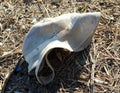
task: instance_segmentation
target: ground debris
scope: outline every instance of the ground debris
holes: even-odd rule
[[[0,41],[0,91],[4,90],[4,93],[61,93],[89,93],[91,89],[90,84],[91,83],[90,79],[92,78],[93,86],[95,93],[120,93],[120,28],[120,4],[119,0],[66,0],[67,1],[61,0],[18,0],[20,1],[12,0],[1,0],[0,3]],[[56,75],[55,79],[51,83],[46,86],[41,86],[37,81],[34,75],[29,76],[27,72],[27,68],[28,64],[25,62],[21,65],[23,69],[22,69],[15,73],[14,70],[16,66],[23,58],[21,54],[21,47],[25,36],[28,31],[32,25],[46,17],[54,17],[66,13],[77,12],[81,13],[86,12],[92,12],[97,11],[102,13],[99,25],[96,32],[94,36],[90,47],[83,51],[79,53],[70,53],[62,54],[59,50],[53,51],[51,62],[54,66]],[[94,57],[95,61],[94,69],[91,70],[93,64],[90,59],[90,55],[90,54]],[[91,71],[94,71],[93,77],[91,77]],[[29,1],[29,3],[25,3],[22,1]],[[9,77],[6,83],[6,79],[10,75],[10,79]],[[86,1],[91,1],[87,3]],[[53,63],[56,62],[57,64]],[[56,52],[57,51],[57,55]]]

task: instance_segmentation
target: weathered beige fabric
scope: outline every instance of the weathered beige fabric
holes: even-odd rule
[[[49,18],[45,19],[38,23],[33,26],[30,30],[25,38],[23,45],[22,51],[26,61],[27,61],[29,65],[28,68],[28,72],[30,72],[34,67],[35,69],[35,74],[38,81],[42,84],[47,84],[52,81],[55,75],[54,73],[54,69],[50,64],[48,59],[47,59],[47,55],[50,51],[51,50],[55,48],[64,48],[70,50],[68,51],[73,51],[75,52],[80,51],[87,47],[90,43],[95,30],[99,22],[100,14],[99,12],[95,12],[91,13],[84,13],[82,14],[78,13],[74,13],[66,14],[53,18]],[[52,72],[51,74],[47,76],[48,75],[44,76],[40,75],[40,70],[42,70],[43,66],[41,66],[42,61],[43,63],[43,58],[45,58],[46,60],[47,65],[49,66]],[[39,72],[39,77],[38,74],[38,70]]]

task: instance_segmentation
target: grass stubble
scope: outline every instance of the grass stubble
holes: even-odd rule
[[[102,13],[101,17],[100,22],[97,28],[91,43],[89,54],[86,59],[86,64],[83,66],[80,65],[86,54],[85,51],[81,53],[83,54],[77,55],[73,54],[70,58],[67,58],[71,60],[69,60],[64,63],[62,63],[63,67],[56,70],[56,75],[58,72],[59,84],[59,88],[57,88],[56,92],[59,93],[89,93],[87,92],[94,93],[120,93],[120,4],[119,0],[87,0],[91,2],[77,0],[78,1],[72,0],[68,1],[58,0],[48,0],[44,1],[40,0],[34,0],[33,2],[25,3],[24,4],[22,0],[17,1],[15,0],[1,0],[0,3],[0,88],[1,92],[6,80],[10,74],[14,69],[19,62],[23,59],[21,52],[22,43],[26,33],[27,33],[31,26],[40,20],[47,17],[54,17],[65,13],[74,12],[80,12],[78,13],[89,12],[98,11]],[[7,83],[8,83],[7,88],[5,88],[5,93],[11,93],[15,91],[19,91],[22,93],[24,93],[23,87],[17,86],[16,85],[15,80],[13,83],[9,84],[9,80]],[[41,93],[53,93],[52,90],[56,86],[56,82],[55,85],[53,82],[53,86],[52,88],[48,85],[46,89],[46,86],[42,87],[44,92]],[[41,90],[38,89],[39,84],[34,81],[34,79],[32,79],[38,88],[33,88],[33,90],[28,90],[26,91],[32,91],[32,93],[37,93]],[[58,53],[60,52],[54,52],[59,56],[57,56],[59,60],[62,60],[61,56],[63,56]],[[15,79],[15,75],[11,78]],[[81,56],[83,56],[81,60],[80,59]],[[38,91],[34,92],[33,91],[37,90]],[[18,81],[20,80],[18,77]],[[77,78],[74,77],[77,76]]]

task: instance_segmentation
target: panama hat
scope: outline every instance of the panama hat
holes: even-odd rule
[[[91,12],[89,13],[81,13],[83,14],[78,13],[74,13],[64,14],[60,16],[54,18],[50,18],[44,19],[36,24],[32,26],[25,38],[23,44],[22,51],[26,61],[27,61],[28,65],[28,72],[29,72],[34,69],[35,69],[35,74],[37,79],[40,83],[45,85],[46,84],[50,83],[53,79],[55,75],[54,70],[50,64],[49,59],[48,61],[47,56],[52,49],[57,48],[61,48],[66,49],[73,52],[77,52],[82,50],[87,47],[90,43],[93,35],[99,22],[100,17],[100,13],[99,12],[95,12],[91,13]],[[51,70],[52,73],[50,75],[42,76],[40,73],[44,65],[43,60],[45,57],[46,63]]]

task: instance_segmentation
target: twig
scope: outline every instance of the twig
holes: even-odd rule
[[[46,12],[48,17],[50,17],[49,13],[42,0],[41,1],[41,2]],[[40,10],[40,3],[38,3],[38,6]]]
[[[76,10],[76,9],[74,0],[71,0],[74,11],[75,14]]]
[[[21,50],[19,45],[18,47],[8,52],[7,52],[0,57],[1,58],[5,57],[5,56],[17,53],[21,53]]]
[[[104,67],[103,67],[107,75],[110,75],[105,65]]]
[[[94,93],[94,75],[95,63],[96,63],[91,54],[90,52],[90,57],[92,64],[91,76],[90,83],[90,93]]]

